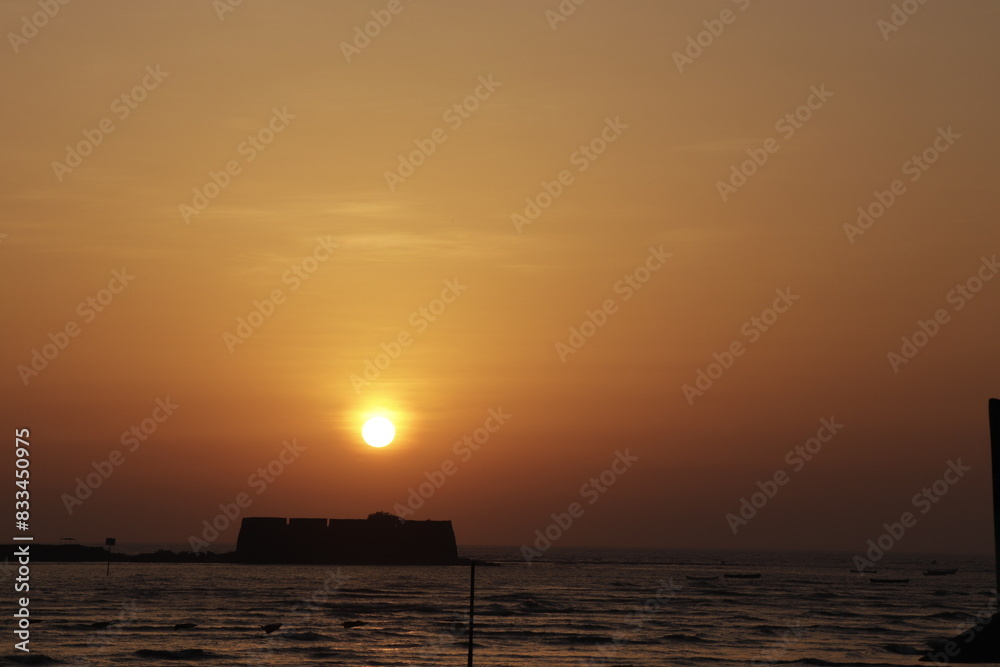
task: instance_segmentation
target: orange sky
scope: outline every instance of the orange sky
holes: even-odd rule
[[[0,162],[4,424],[32,429],[32,507],[35,538],[183,542],[243,491],[253,499],[245,515],[358,517],[393,508],[444,465],[453,472],[411,518],[451,518],[463,544],[525,544],[576,501],[585,509],[557,544],[860,550],[908,509],[920,517],[898,549],[991,550],[986,399],[999,394],[1000,283],[989,261],[1000,249],[995,213],[1000,5],[962,0],[924,4],[894,31],[892,2],[587,2],[561,22],[557,2],[245,2],[223,13],[209,0],[64,5],[37,30],[27,24],[46,2],[5,2],[0,11],[9,49],[2,59],[4,148]],[[725,516],[781,469],[790,480],[735,536]],[[972,469],[924,515],[911,498],[959,459]],[[398,438],[386,449],[369,449],[359,438],[364,417],[379,412],[396,420]],[[845,427],[798,471],[786,456],[831,418]],[[117,451],[120,466],[69,514],[65,495]],[[887,357],[940,309],[937,334],[905,365]],[[742,351],[702,395],[683,391],[720,356],[732,346]],[[263,490],[254,474],[293,440],[302,449]],[[168,400],[176,405],[138,446],[122,435]],[[635,459],[602,494],[585,485],[627,450]],[[460,444],[500,408],[508,415],[477,451]],[[889,208],[862,233],[845,228],[878,199]],[[247,338],[237,328],[257,307],[273,313]],[[385,23],[364,48],[345,46],[378,17]],[[65,344],[31,372],[33,353],[54,340]],[[982,289],[971,300],[952,290],[969,280]],[[400,157],[415,152],[419,167],[400,170]]]

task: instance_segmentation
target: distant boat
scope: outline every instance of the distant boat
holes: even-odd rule
[[[759,579],[762,577],[761,573],[726,573],[724,578],[737,579]]]
[[[956,566],[956,568],[946,569],[930,569],[926,570],[923,574],[926,576],[942,576],[953,575],[957,573],[958,569]]]
[[[697,581],[704,581],[717,580],[719,577],[719,575],[708,576],[704,576],[686,575],[686,580]]]
[[[870,582],[874,584],[908,584],[910,581],[910,579],[877,578],[875,577],[870,578]]]

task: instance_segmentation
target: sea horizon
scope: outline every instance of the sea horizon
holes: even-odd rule
[[[599,546],[563,545],[559,544],[551,547],[540,557],[534,560],[546,560],[547,556],[574,550],[579,551],[684,552],[755,553],[826,554],[863,555],[864,551],[853,551],[846,549],[756,548],[696,547],[665,547]],[[191,551],[190,544],[183,542],[123,542],[117,542],[113,549],[114,553],[133,555],[141,553],[151,553],[161,549],[178,553]],[[901,548],[889,550],[886,559],[893,553],[910,557],[925,556],[933,559],[941,557],[964,558],[993,558],[993,552],[933,551],[909,551]],[[524,545],[482,544],[465,544],[457,542],[460,557],[468,555],[462,553],[462,549],[484,550],[488,549],[519,551]],[[229,553],[236,550],[236,542],[215,542],[203,551],[217,554]],[[75,540],[71,543],[87,546],[104,546],[104,540]],[[45,544],[59,544],[65,542],[57,541],[38,541]]]

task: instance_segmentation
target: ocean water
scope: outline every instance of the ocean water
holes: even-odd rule
[[[911,578],[908,585],[874,585],[852,570],[851,554],[565,549],[552,548],[545,562],[525,563],[515,548],[461,548],[462,555],[501,562],[498,567],[476,567],[475,664],[497,666],[560,665],[914,665],[931,642],[954,636],[996,612],[994,565],[988,557],[891,556],[879,565],[878,576]],[[467,665],[468,567],[374,567],[258,566],[116,563],[107,577],[104,564],[36,563],[32,572],[32,613],[31,664],[108,665]],[[20,664],[26,656],[13,650],[12,623],[7,616],[0,664]],[[722,575],[727,572],[761,572],[762,579],[693,581],[685,577]],[[928,577],[921,574],[934,557],[941,567],[960,567],[957,576]],[[282,622],[282,628],[268,636],[258,626]],[[174,630],[176,623],[198,623],[193,630]],[[344,621],[362,621],[365,625],[345,630]],[[101,630],[94,622],[113,622]]]

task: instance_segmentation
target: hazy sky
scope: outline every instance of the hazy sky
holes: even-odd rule
[[[955,0],[894,10],[891,1],[589,1],[563,17],[555,0],[376,2],[183,1],[68,3],[46,18],[42,2],[6,1],[0,8],[4,33],[0,233],[5,425],[31,429],[32,520],[36,539],[185,542],[242,492],[253,501],[242,515],[357,517],[402,505],[428,479],[443,481],[409,518],[453,519],[460,544],[526,544],[574,502],[582,509],[557,545],[839,549],[861,552],[907,510],[917,517],[897,549],[989,552],[992,544],[986,399],[1000,394],[997,331],[1000,324],[1000,232],[995,213],[1000,4]],[[751,521],[730,529],[742,502],[780,470],[789,476]],[[378,451],[362,443],[360,424],[374,413],[396,421],[396,441]],[[808,461],[795,452],[821,429],[822,420],[842,425]],[[972,470],[950,474],[938,503],[915,497],[958,462]],[[76,487],[101,468],[112,473],[95,489]],[[257,475],[285,451],[280,475]],[[235,523],[218,541],[235,541]]]

